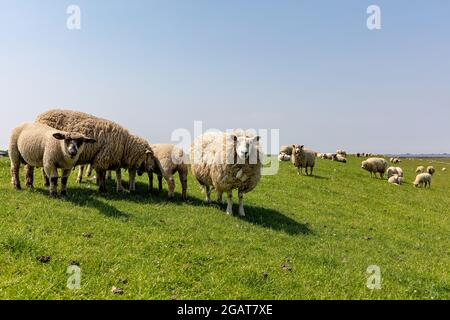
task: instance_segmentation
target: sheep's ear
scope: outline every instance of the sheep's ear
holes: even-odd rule
[[[233,141],[236,142],[237,142],[238,138],[236,135],[232,135]]]
[[[257,136],[253,139],[257,142],[261,141],[260,140],[260,136]]]
[[[300,149],[303,149],[304,147],[304,145],[302,145],[301,144]]]
[[[53,136],[55,139],[60,140],[64,140],[66,138],[65,134],[61,133],[62,132],[56,132],[58,133],[54,133]]]
[[[85,143],[95,143],[97,142],[96,139],[91,138],[87,137],[83,137],[84,144]]]
[[[144,152],[148,155],[154,156],[154,154],[152,150],[146,150],[146,152]]]
[[[291,146],[293,147],[291,148],[296,149],[296,145],[295,144]]]

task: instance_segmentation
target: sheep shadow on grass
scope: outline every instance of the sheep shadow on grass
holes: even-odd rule
[[[310,234],[313,232],[307,224],[300,223],[288,217],[276,210],[270,208],[266,208],[255,206],[244,206],[245,210],[246,216],[243,217],[236,214],[235,213],[235,217],[244,221],[270,229],[284,232],[290,235],[303,235]]]

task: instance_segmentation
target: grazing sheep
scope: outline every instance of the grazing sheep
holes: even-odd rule
[[[396,174],[394,175],[390,177],[389,176],[388,183],[396,185],[401,185],[403,180],[403,177],[400,176]]]
[[[361,153],[356,153],[356,155],[358,158],[361,157]]]
[[[292,156],[292,146],[288,145],[284,145],[282,146],[281,146],[279,154],[286,154],[290,156],[291,154]]]
[[[403,170],[399,167],[389,167],[387,170],[387,174],[388,178],[393,177],[391,176],[397,175],[401,177],[403,177]]]
[[[431,187],[431,185],[432,175],[428,173],[421,173],[417,175],[415,180],[413,184],[414,184],[415,187],[423,187],[421,186],[428,187],[426,186]]]
[[[435,171],[436,171],[434,167],[432,166],[428,166],[426,170],[426,172],[430,174],[430,175],[434,175]]]
[[[100,193],[106,191],[106,174],[108,170],[116,170],[116,177],[117,191],[122,191],[121,168],[130,169],[130,191],[135,191],[135,182],[134,180],[137,169],[142,167],[149,168],[153,167],[153,152],[149,144],[146,140],[131,134],[126,129],[111,121],[103,119],[81,112],[66,110],[51,110],[38,116],[36,122],[46,124],[58,130],[71,131],[75,131],[93,137],[98,142],[87,146],[77,162],[78,165],[91,164],[93,169],[96,170]]]
[[[202,186],[206,195],[206,200],[211,203],[211,187],[213,187],[217,193],[219,202],[222,202],[222,194],[226,191],[228,203],[226,211],[229,215],[233,213],[232,206],[232,189],[238,189],[239,203],[239,214],[244,217],[243,194],[252,191],[260,181],[262,164],[261,161],[262,154],[259,146],[259,136],[257,136],[240,131],[236,131],[231,133],[215,132],[206,133],[196,138],[191,146],[191,151],[192,173]]]
[[[424,166],[418,166],[416,170],[416,173],[425,173],[426,170]]]
[[[327,160],[331,160],[333,159],[333,155],[335,154],[329,153],[325,153],[321,155],[323,156],[322,158]]]
[[[153,171],[149,176],[149,191],[153,193],[153,172],[158,176],[158,191],[162,193],[162,178],[164,177],[168,184],[169,193],[168,194],[169,198],[173,198],[174,196],[175,183],[173,175],[178,172],[180,181],[182,186],[182,199],[187,200],[187,188],[188,168],[186,164],[185,155],[183,150],[171,144],[153,144],[151,146],[154,153],[155,161],[159,165],[155,165]]]
[[[385,171],[386,173],[387,165],[388,165],[386,160],[382,158],[370,158],[362,162],[361,168],[365,170],[370,172],[371,176],[373,175],[371,174],[375,174],[375,178],[377,173],[379,173],[381,178],[383,178]]]
[[[62,182],[61,195],[65,196],[67,193],[67,179],[80,156],[85,148],[85,144],[94,144],[96,140],[79,133],[73,132],[62,132],[42,124],[32,123],[26,123],[19,126],[13,130],[9,143],[9,149],[11,164],[11,169],[12,183],[16,189],[21,189],[19,177],[20,163],[26,164],[26,174],[27,186],[33,188],[33,175],[34,167],[42,167],[45,171],[50,180],[50,196],[57,196],[58,168],[63,170],[61,181]]]
[[[345,157],[340,154],[335,154],[332,156],[332,160],[337,162],[346,163],[347,163],[347,161]]]
[[[278,157],[278,160],[281,161],[290,161],[291,157],[290,155],[284,153],[280,153]]]
[[[305,168],[306,175],[308,175],[308,168],[310,168],[310,175],[312,175],[315,164],[315,160],[316,158],[315,154],[316,153],[311,150],[307,149],[305,149],[303,145],[294,145],[292,146],[293,150],[291,158],[291,161],[297,169],[299,175],[302,174],[302,168]]]

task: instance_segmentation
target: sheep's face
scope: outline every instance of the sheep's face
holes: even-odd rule
[[[364,161],[363,160],[361,167],[362,169],[366,170],[370,169],[368,167],[368,162]]]
[[[259,142],[260,137],[258,136],[251,137],[245,136],[234,136],[236,154],[240,160],[252,160],[249,162],[256,164],[258,158]]]
[[[293,145],[292,147],[292,151],[296,156],[300,156],[303,152],[304,146],[302,145]]]
[[[152,150],[150,149],[148,150],[146,150],[145,159],[138,168],[137,170],[137,174],[140,176],[141,176],[146,172],[148,173],[153,171],[154,170],[155,162],[154,154]]]
[[[74,133],[62,133],[54,133],[53,136],[55,139],[60,140],[63,146],[62,149],[66,156],[73,159],[82,152],[86,143],[95,143],[96,141],[95,139],[84,136],[80,134]]]

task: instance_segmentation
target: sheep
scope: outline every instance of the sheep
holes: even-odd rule
[[[345,159],[347,156],[347,152],[343,150],[339,149],[336,151],[336,154],[343,156]]]
[[[385,171],[386,173],[387,165],[388,165],[386,160],[382,158],[370,158],[362,162],[361,167],[363,169],[370,172],[371,176],[373,175],[371,174],[375,174],[375,178],[377,173],[379,173],[381,178],[383,178]]]
[[[432,175],[428,173],[421,173],[417,175],[415,180],[413,184],[414,184],[415,187],[420,187],[422,186],[431,188],[431,185]]]
[[[428,166],[426,170],[426,172],[430,174],[430,175],[434,175],[435,171],[436,171],[434,167],[432,166]]]
[[[312,175],[315,164],[315,158],[316,160],[315,152],[312,151],[308,149],[305,149],[303,145],[294,145],[292,146],[293,150],[291,158],[291,161],[297,169],[297,171],[298,175],[302,174],[302,169],[304,166],[306,173],[307,176],[308,174],[308,166],[310,169],[310,175]]]
[[[227,205],[226,214],[233,214],[232,189],[238,189],[239,205],[239,216],[245,216],[243,201],[243,195],[253,190],[260,181],[262,165],[261,160],[262,155],[259,144],[259,137],[252,134],[241,131],[227,132],[211,132],[205,133],[195,139],[191,146],[191,166],[193,175],[201,185],[206,195],[206,202],[211,203],[211,187],[213,187],[217,193],[217,201],[222,204],[222,194],[227,192]]]
[[[388,178],[393,177],[391,176],[398,175],[399,177],[403,177],[403,170],[399,167],[389,167],[387,170],[387,174]]]
[[[394,175],[390,177],[389,176],[388,183],[396,185],[401,185],[403,180],[403,177],[400,176],[396,174]]]
[[[356,153],[356,155],[358,158],[361,157],[361,153]]]
[[[334,159],[333,158],[333,154],[331,153],[324,153],[323,155],[323,159],[330,160]]]
[[[418,166],[416,169],[416,173],[425,173],[426,170],[424,166]]]
[[[443,169],[442,167],[442,170],[444,173],[447,169],[444,167]]]
[[[68,110],[51,110],[38,116],[35,122],[46,124],[58,130],[71,131],[75,131],[92,137],[98,141],[96,143],[88,145],[77,161],[77,165],[91,164],[93,169],[96,170],[100,193],[106,191],[106,172],[109,170],[116,170],[116,190],[119,192],[123,190],[121,176],[121,168],[125,168],[130,170],[130,191],[135,191],[135,180],[136,170],[141,167],[145,167],[148,170],[153,167],[153,152],[149,144],[146,140],[134,135],[130,134],[128,130],[111,121],[80,112]]]
[[[175,182],[173,176],[174,174],[178,172],[180,181],[182,186],[182,199],[187,200],[187,190],[188,168],[183,150],[171,144],[153,144],[151,146],[154,153],[155,161],[159,164],[154,166],[152,174],[151,172],[149,176],[149,191],[153,193],[153,172],[159,177],[158,178],[158,191],[162,193],[162,178],[164,177],[168,184],[169,190],[168,195],[169,199],[174,197]]]
[[[290,155],[284,153],[280,153],[278,157],[278,160],[281,161],[290,161],[291,157]]]
[[[292,155],[292,147],[289,145],[285,145],[281,146],[279,154],[286,154],[290,156]]]
[[[337,162],[346,163],[347,163],[347,161],[345,157],[341,154],[335,154],[332,156],[332,160]]]
[[[53,198],[57,195],[58,169],[62,169],[61,188],[61,196],[67,196],[67,181],[72,169],[85,149],[86,144],[94,144],[96,140],[83,134],[75,132],[63,132],[42,124],[32,123],[25,123],[15,128],[12,133],[9,143],[9,150],[10,154],[12,183],[16,189],[21,190],[19,177],[20,163],[26,164],[26,183],[29,188],[33,188],[33,173],[34,167],[43,167],[50,180],[50,194]]]

